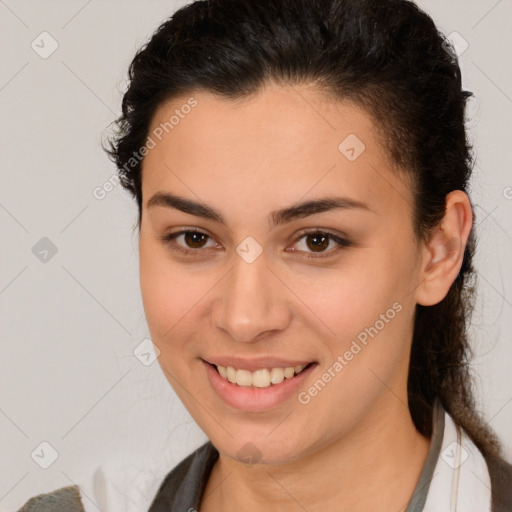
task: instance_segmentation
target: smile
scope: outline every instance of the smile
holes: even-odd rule
[[[251,360],[233,357],[220,357],[215,361],[202,361],[207,377],[212,389],[224,403],[234,408],[252,412],[260,412],[271,409],[293,399],[318,366],[318,362],[308,362],[301,360],[294,361],[269,357],[262,357]]]
[[[243,369],[236,369],[230,366],[227,367],[219,365],[214,365],[222,378],[233,384],[244,387],[248,387],[265,388],[282,383],[286,379],[290,379],[299,374],[309,365],[300,365],[292,367],[287,367],[283,368],[277,367],[266,369],[260,369],[255,371],[251,371]]]

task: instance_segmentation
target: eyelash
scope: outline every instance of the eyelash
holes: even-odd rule
[[[306,231],[302,232],[300,236],[296,239],[295,244],[299,242],[301,239],[311,235],[326,235],[330,241],[333,241],[339,245],[333,249],[331,249],[322,253],[305,253],[303,257],[310,259],[327,258],[336,255],[339,251],[352,245],[350,241],[346,239],[325,231],[314,228]],[[209,239],[214,239],[209,235],[196,229],[188,229],[159,236],[156,237],[173,250],[175,250],[186,255],[195,256],[204,250],[202,249],[187,249],[175,243],[174,240],[180,236],[189,233],[197,233],[205,236]],[[295,250],[291,252],[305,252]]]

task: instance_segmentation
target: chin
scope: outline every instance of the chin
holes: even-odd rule
[[[299,458],[304,449],[308,452],[308,447],[304,443],[303,435],[288,433],[285,427],[275,426],[271,428],[267,426],[258,428],[253,424],[249,424],[246,428],[230,429],[231,438],[226,432],[218,432],[208,437],[219,452],[232,459],[248,465],[256,464],[267,465],[279,465],[293,462]]]

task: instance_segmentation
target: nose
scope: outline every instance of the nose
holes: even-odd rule
[[[253,342],[267,337],[272,333],[285,329],[291,321],[291,308],[287,299],[286,288],[267,266],[267,261],[263,253],[255,262],[248,263],[236,255],[233,267],[226,278],[223,286],[217,289],[218,296],[212,305],[212,319],[215,327],[228,333],[232,339],[242,342]]]

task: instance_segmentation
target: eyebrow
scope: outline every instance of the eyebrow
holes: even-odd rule
[[[347,197],[324,197],[295,204],[285,208],[270,213],[269,217],[269,221],[272,228],[278,225],[287,223],[297,219],[334,210],[360,209],[375,213],[363,202]],[[175,209],[191,215],[203,218],[225,225],[227,224],[221,213],[214,208],[202,203],[166,192],[157,192],[147,201],[147,209],[158,206]]]

